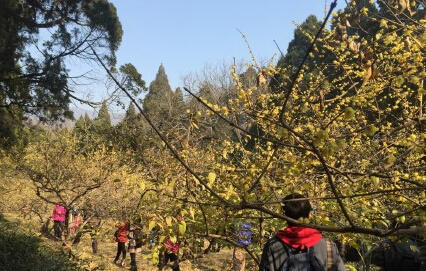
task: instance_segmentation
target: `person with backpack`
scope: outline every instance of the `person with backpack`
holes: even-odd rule
[[[277,232],[264,246],[259,269],[261,271],[333,271],[346,271],[342,260],[336,246],[331,240],[324,238],[318,230],[312,228],[300,226],[288,222],[288,227]],[[287,196],[283,199],[283,211],[286,216],[296,220],[300,218],[308,218],[312,208],[310,202],[301,194],[294,193]]]
[[[67,212],[65,207],[64,206],[60,204],[56,204],[54,207],[51,218],[54,222],[54,226],[55,236],[56,238],[61,239],[62,237],[62,233],[64,229],[65,225],[66,215]]]
[[[117,243],[117,253],[115,258],[113,262],[114,262],[115,265],[119,259],[121,254],[123,255],[122,260],[120,264],[123,268],[125,265],[126,252],[125,243],[128,241],[127,232],[129,228],[129,223],[117,223],[116,225],[117,229],[114,234],[115,238],[115,240]]]
[[[128,248],[130,255],[131,261],[130,265],[131,265],[130,271],[137,271],[136,253],[141,251],[141,248],[143,244],[143,236],[141,228],[138,225],[132,224],[129,229],[128,234],[129,243]]]

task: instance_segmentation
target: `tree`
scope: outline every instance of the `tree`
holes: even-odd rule
[[[72,119],[72,113],[68,106],[71,100],[84,101],[75,95],[74,91],[69,83],[70,76],[65,63],[67,58],[90,59],[91,53],[89,45],[105,52],[105,57],[110,65],[115,65],[115,53],[121,41],[122,35],[122,29],[114,5],[106,0],[95,0],[61,1],[45,0],[29,1],[6,0],[1,2],[0,13],[0,56],[2,60],[0,66],[0,108],[16,107],[19,112],[37,115],[41,120],[56,120],[64,117]]]
[[[222,108],[220,101],[201,100],[204,105],[214,109],[188,113],[192,118],[196,113],[200,119],[219,114],[226,123],[240,131],[241,140],[233,140],[230,133],[219,140],[212,140],[203,145],[191,144],[169,156],[160,149],[150,154],[150,159],[156,162],[148,166],[158,197],[153,205],[156,214],[153,225],[167,222],[167,217],[174,215],[173,205],[190,213],[194,222],[188,229],[194,235],[230,240],[229,228],[233,221],[242,218],[254,223],[254,249],[259,251],[263,236],[274,233],[285,221],[317,228],[330,233],[338,233],[343,242],[359,249],[361,237],[368,246],[377,244],[384,236],[424,232],[424,148],[424,83],[420,78],[424,73],[424,56],[421,45],[424,40],[424,28],[414,16],[400,25],[398,19],[409,15],[392,8],[393,19],[390,20],[363,7],[360,25],[369,21],[378,21],[380,30],[362,37],[354,32],[344,36],[337,23],[329,29],[324,29],[313,49],[312,54],[299,73],[293,74],[302,63],[297,63],[286,69],[264,67],[266,74],[279,74],[286,79],[286,91],[271,92],[245,86],[239,73],[233,71],[235,97],[228,108]],[[281,199],[284,194],[303,191],[315,204],[316,208],[310,221],[295,221],[281,214]],[[173,159],[180,154],[181,163],[192,169],[193,177]],[[257,134],[247,129],[251,124],[263,132]],[[245,116],[241,124],[235,116]],[[306,36],[311,43],[315,33]],[[247,148],[247,143],[251,140],[256,143]],[[198,143],[201,137],[194,137],[194,142]],[[333,20],[340,20],[340,12]],[[349,17],[350,10],[342,13]],[[208,90],[199,88],[209,95]]]
[[[158,121],[170,119],[168,118],[172,117],[170,110],[172,105],[173,99],[174,94],[169,84],[167,76],[163,65],[161,64],[156,75],[156,78],[151,83],[149,87],[149,91],[145,97],[143,101],[143,108],[150,116],[155,116]]]
[[[283,70],[277,74],[275,74],[270,82],[270,87],[273,92],[284,92],[289,81],[289,74],[295,71],[302,61],[311,43],[313,38],[317,32],[321,25],[321,21],[318,20],[315,15],[310,15],[302,24],[295,29],[294,34],[293,40],[291,40],[288,46],[287,51],[285,55],[280,56],[279,60],[276,66]],[[307,66],[312,67],[312,61],[317,59],[318,54],[314,52],[314,55],[307,60],[305,63]]]
[[[144,149],[144,141],[146,130],[146,126],[142,120],[140,114],[136,113],[135,106],[131,103],[130,103],[123,119],[114,128],[115,137],[114,141],[118,146],[124,150],[131,151],[136,155],[142,155],[141,151]]]
[[[293,70],[301,63],[303,58],[311,43],[311,39],[314,37],[321,25],[321,21],[318,20],[315,15],[310,15],[301,25],[296,28],[293,39],[288,46],[286,55],[279,60],[277,66],[281,67],[284,66],[291,66]],[[310,60],[308,60],[307,65],[309,65]]]
[[[131,91],[134,96],[135,96],[139,95],[142,91],[146,90],[145,82],[142,78],[142,76],[137,70],[131,63],[128,63],[121,66],[120,67],[120,71],[123,77],[122,81],[123,87],[124,85],[127,90]]]
[[[81,153],[78,142],[78,138],[74,136],[67,130],[55,132],[55,134],[49,133],[40,141],[29,144],[25,151],[25,156],[21,162],[22,168],[34,185],[36,194],[42,199],[48,203],[52,204],[61,203],[68,207],[81,201],[87,195],[105,184],[123,176],[122,166],[119,158],[119,154],[108,150],[103,146],[98,147],[93,151],[89,153]]]
[[[109,141],[112,130],[112,126],[111,121],[106,102],[103,102],[97,116],[94,120],[93,120],[91,129],[92,128],[91,132],[95,135],[99,137],[104,139],[105,141]]]

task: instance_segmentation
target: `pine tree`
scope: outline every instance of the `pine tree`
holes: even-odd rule
[[[310,14],[307,18],[294,32],[294,36],[293,40],[289,43],[286,55],[279,60],[277,66],[284,66],[289,65],[293,68],[297,68],[300,64],[308,49],[311,43],[310,38],[306,35],[308,35],[312,38],[314,37],[321,25],[321,21],[318,20],[316,16]],[[309,65],[309,60],[305,63]]]
[[[315,15],[310,15],[300,26],[295,29],[294,34],[293,40],[289,44],[287,49],[287,53],[278,60],[277,66],[288,70],[282,73],[284,74],[277,74],[270,82],[270,87],[273,92],[281,92],[286,88],[284,84],[285,80],[284,77],[291,76],[301,63],[311,43],[311,38],[315,36],[321,25],[321,21],[318,20]],[[312,59],[318,59],[317,55],[314,51],[314,56],[307,59],[305,63],[308,67],[312,65]],[[318,43],[317,46],[321,46]]]
[[[130,150],[136,153],[143,147],[144,137],[144,123],[142,120],[141,115],[136,112],[135,107],[131,102],[126,112],[124,118],[114,128],[114,135],[113,140],[116,145],[126,150]]]
[[[154,81],[152,81],[149,87],[149,91],[144,100],[143,105],[146,112],[152,115],[157,115],[162,113],[169,105],[170,99],[173,95],[173,92],[169,84],[167,76],[163,65],[161,64],[159,68]]]
[[[160,65],[155,80],[151,82],[148,93],[145,97],[143,104],[144,111],[150,115],[158,124],[158,126],[163,126],[173,118],[173,113],[174,93],[171,88],[169,84],[167,76],[163,65]]]
[[[103,102],[99,111],[98,115],[95,120],[96,122],[100,123],[106,127],[107,128],[109,128],[111,125],[111,121],[110,116],[108,110],[108,108],[105,102]]]
[[[80,116],[78,120],[76,122],[74,126],[74,132],[78,134],[88,134],[91,129],[92,121],[86,112],[85,114]]]
[[[183,99],[183,94],[182,90],[178,87],[175,91],[174,93],[173,106],[173,110],[175,115],[179,115],[179,114],[184,112],[185,106],[184,97]]]
[[[95,135],[100,137],[107,141],[110,139],[111,131],[112,128],[110,116],[108,110],[108,108],[105,102],[103,102],[101,107],[97,116],[92,122],[93,123],[92,127],[92,131]]]

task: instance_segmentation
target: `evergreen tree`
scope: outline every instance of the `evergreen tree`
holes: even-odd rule
[[[145,112],[146,112],[158,122],[159,122],[159,126],[163,125],[167,122],[172,118],[172,110],[174,98],[174,93],[171,88],[163,65],[161,64],[158,70],[155,80],[151,82],[148,93],[145,97],[143,101],[143,107]]]
[[[133,103],[130,103],[125,115],[124,119],[123,117],[123,122],[134,122],[138,117],[138,113],[137,115],[135,107]]]
[[[89,132],[91,129],[92,121],[86,112],[85,114],[80,116],[78,120],[76,122],[74,126],[74,132],[80,135],[89,133]]]
[[[321,22],[314,15],[310,15],[300,26],[295,29],[294,34],[293,40],[289,44],[287,49],[287,53],[283,56],[281,56],[276,66],[284,69],[284,71],[280,74],[275,75],[270,82],[270,87],[273,92],[282,92],[285,88],[285,78],[291,76],[297,68],[301,63],[311,43],[311,40],[308,35],[313,38],[316,34],[321,25]],[[312,58],[308,58],[305,64],[311,67],[313,59],[318,59],[317,54]]]
[[[146,131],[145,126],[140,114],[137,113],[133,104],[131,102],[126,112],[124,118],[114,128],[114,145],[118,146],[123,149],[132,151],[137,157],[139,152],[144,148],[144,136]]]
[[[110,139],[112,127],[110,117],[108,110],[108,108],[105,102],[103,102],[98,114],[96,118],[93,120],[92,129],[93,134],[106,141],[109,141]]]
[[[306,53],[311,43],[311,39],[307,36],[309,36],[313,38],[317,32],[321,25],[321,21],[318,20],[315,15],[311,15],[307,17],[307,18],[294,32],[294,37],[292,41],[288,44],[287,52],[285,56],[280,58],[277,65],[280,66],[290,66],[294,69],[298,67]],[[307,60],[306,64],[309,65],[311,60]]]
[[[15,144],[16,144],[19,136],[19,134],[23,127],[22,121],[24,117],[20,111],[16,107],[13,111],[11,107],[9,111],[0,107],[0,148],[9,148]]]
[[[96,125],[100,125],[104,127],[105,129],[109,129],[111,126],[111,121],[107,106],[105,102],[103,102],[99,111],[98,115],[95,120]]]
[[[55,120],[63,117],[72,118],[72,113],[68,106],[74,95],[69,85],[69,77],[65,59],[69,56],[87,55],[90,49],[86,42],[91,44],[105,53],[105,57],[111,65],[115,63],[115,53],[121,41],[122,35],[122,29],[114,5],[107,0],[88,1],[84,0],[66,1],[40,0],[2,0],[0,6],[0,107],[7,108],[18,106],[22,112],[36,115],[42,120]],[[36,43],[41,53],[31,49]],[[39,43],[39,35],[43,35],[43,42]]]
[[[173,108],[174,114],[178,115],[183,113],[185,108],[185,104],[183,96],[183,92],[182,91],[180,87],[176,88],[175,93],[174,91]]]
[[[84,129],[85,125],[85,121],[83,117],[83,116],[82,114],[76,122],[74,126],[74,130],[76,131],[80,131]]]
[[[137,70],[131,63],[128,63],[121,66],[120,65],[120,70],[121,74],[123,77],[123,86],[129,91],[131,91],[134,96],[138,96],[140,93],[146,89],[145,82],[142,78],[142,76]]]

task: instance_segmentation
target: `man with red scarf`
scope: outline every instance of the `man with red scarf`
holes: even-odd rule
[[[261,258],[260,271],[276,271],[299,270],[332,271],[346,271],[345,267],[335,244],[328,239],[323,237],[321,233],[316,229],[295,225],[288,222],[288,227],[279,231],[265,244]],[[295,193],[286,196],[283,200],[283,211],[286,216],[296,220],[300,218],[308,218],[312,208],[309,201],[302,195]]]

